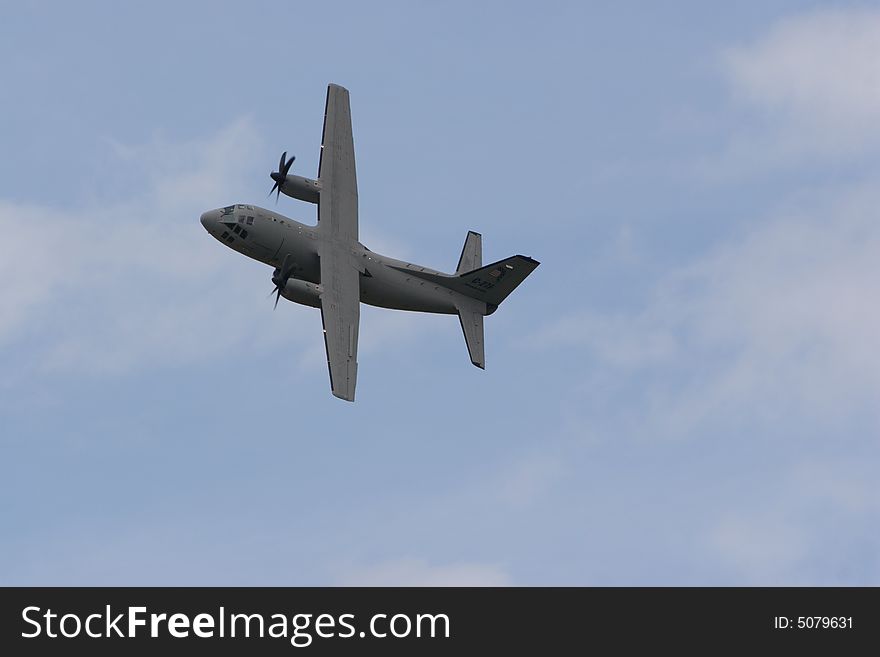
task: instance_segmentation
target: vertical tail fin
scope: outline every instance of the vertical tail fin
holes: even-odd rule
[[[451,275],[417,269],[409,265],[405,267],[393,265],[391,267],[407,274],[427,281],[457,293],[454,301],[458,314],[471,361],[475,366],[485,369],[484,339],[484,316],[492,314],[506,297],[528,277],[540,263],[532,258],[521,255],[515,255],[486,266],[482,266],[482,239],[479,233],[469,231],[464,244],[455,275]]]
[[[477,269],[482,266],[482,241],[481,234],[469,230],[461,254],[456,271],[457,275]]]

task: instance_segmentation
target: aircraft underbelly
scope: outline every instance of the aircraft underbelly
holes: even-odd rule
[[[257,237],[253,237],[250,242],[250,252],[245,252],[245,254],[254,259],[263,263],[268,263],[277,247],[275,247],[263,240]]]
[[[444,288],[410,278],[409,280],[399,275],[382,275],[378,273],[371,276],[361,276],[361,301],[369,305],[393,309],[432,313],[453,314],[457,312],[453,299],[454,295]]]
[[[296,266],[292,274],[294,278],[316,283],[320,282],[320,263],[315,240],[295,230],[286,230],[273,236],[274,244],[261,253],[261,257],[254,258],[273,267],[279,267],[284,259],[288,254]]]

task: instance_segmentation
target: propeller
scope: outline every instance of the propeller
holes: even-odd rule
[[[271,294],[276,294],[274,309],[277,309],[278,302],[280,298],[282,289],[286,284],[296,266],[288,252],[285,256],[280,268],[276,269],[272,277],[272,282],[276,285]]]
[[[270,173],[270,176],[275,182],[269,196],[272,192],[276,192],[276,204],[281,192],[280,186],[284,181],[295,159],[295,156],[291,156],[289,160],[286,160],[287,152],[285,151],[282,155],[279,164],[278,171]]]

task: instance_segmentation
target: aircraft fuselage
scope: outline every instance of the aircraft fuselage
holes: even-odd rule
[[[246,256],[279,269],[287,256],[293,264],[291,276],[281,293],[286,299],[306,305],[319,307],[320,275],[319,242],[321,238],[321,226],[305,225],[273,211],[247,204],[237,204],[203,213],[201,223],[210,234],[230,248]],[[360,266],[360,301],[370,305],[393,309],[457,315],[456,300],[458,293],[408,273],[409,271],[426,272],[442,276],[449,276],[429,268],[388,257],[374,252],[357,242],[352,248],[352,252]]]

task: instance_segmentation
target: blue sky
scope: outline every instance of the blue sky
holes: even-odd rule
[[[116,3],[23,2],[1,9],[0,230],[0,584],[152,585],[518,584],[527,585],[880,584],[880,495],[875,482],[878,457],[880,197],[880,13],[866,3],[547,3],[159,3],[123,9]],[[523,252],[543,264],[487,322],[487,371],[471,367],[456,318],[362,309],[358,401],[349,405],[330,396],[317,310],[287,303],[272,312],[270,270],[218,245],[197,222],[201,211],[235,202],[264,204],[280,151],[296,154],[295,172],[315,175],[326,84],[332,80],[351,89],[363,242],[379,251],[450,271],[469,228],[483,233],[486,260]],[[277,210],[311,224],[315,208],[283,197]]]

